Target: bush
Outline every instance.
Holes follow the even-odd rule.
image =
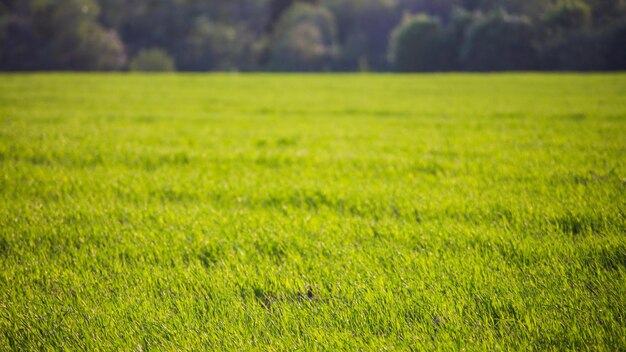
[[[508,70],[524,70],[536,68],[538,50],[535,42],[537,35],[534,27],[527,18],[508,15],[502,12],[496,12],[474,23],[468,30],[465,42],[461,50],[461,61],[463,68],[475,71]]]
[[[136,55],[131,61],[129,67],[131,71],[157,72],[162,71],[162,72],[173,71],[175,70],[174,59],[161,49],[157,48],[152,48],[154,49],[143,50]]]
[[[454,62],[454,54],[447,44],[446,34],[442,26],[438,20],[430,16],[424,14],[420,14],[416,16],[406,17],[398,27],[392,32],[390,42],[390,58],[394,69],[398,71],[429,71],[440,70],[450,68],[452,62]]]

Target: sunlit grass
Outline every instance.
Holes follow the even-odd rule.
[[[210,350],[228,349],[289,350],[379,349],[454,350],[626,350],[626,220],[625,215],[626,75],[246,75],[0,75],[0,349],[132,350],[161,349]]]

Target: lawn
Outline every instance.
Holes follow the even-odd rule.
[[[368,75],[190,75],[0,74],[0,350],[387,350],[626,350],[626,74]]]

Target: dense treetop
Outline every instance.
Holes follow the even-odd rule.
[[[256,0],[0,0],[0,70],[139,70],[174,69],[189,71],[229,70],[320,71],[389,70],[409,71],[558,69],[563,70],[613,70],[626,68],[626,0]]]

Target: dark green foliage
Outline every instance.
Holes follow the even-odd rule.
[[[568,1],[564,1],[553,7],[546,13],[544,21],[550,31],[557,35],[571,31],[579,31],[588,27],[591,22],[591,9],[586,3],[580,0],[572,0]]]
[[[447,42],[446,34],[443,27],[438,20],[426,15],[423,14],[406,18],[400,26],[393,31],[391,41],[391,59],[395,70],[400,71],[435,71],[450,68],[449,58],[453,56],[449,49]]]
[[[623,19],[626,14],[626,2],[623,0],[586,0],[590,5],[592,9],[592,13],[593,17],[595,23],[600,24],[606,24],[611,22],[617,19]]]
[[[586,31],[568,36],[545,46],[542,51],[541,63],[544,69],[553,70],[580,71],[585,71],[600,70],[607,66],[606,60],[605,43],[599,40],[600,36],[596,33]]]
[[[335,52],[336,44],[336,27],[333,15],[325,8],[315,5],[296,3],[284,13],[276,25],[273,32],[270,50],[270,67],[277,70],[302,71],[316,71],[329,69]]]
[[[342,47],[335,63],[336,67],[341,70],[354,70],[366,67],[376,70],[384,70],[388,68],[388,57],[387,53],[390,34],[402,19],[401,11],[407,5],[384,0],[328,0],[323,2],[336,16],[339,40]]]
[[[461,50],[465,42],[468,29],[476,22],[483,18],[482,13],[470,12],[458,9],[452,14],[446,30],[447,39],[446,40],[451,52],[452,57],[449,59],[453,61],[453,68],[457,70],[461,69]]]
[[[240,49],[238,43],[238,33],[237,28],[229,25],[216,23],[205,17],[200,17],[195,20],[191,30],[186,39],[185,48],[180,55],[180,64],[183,69],[200,71],[218,69],[225,70],[237,67],[237,61]]]
[[[271,0],[270,3],[268,29],[272,30],[275,23],[277,23],[280,17],[292,6],[297,2],[301,2],[315,4],[319,2],[318,0]]]
[[[116,32],[104,29],[96,20],[100,10],[98,3],[92,0],[59,0],[52,2],[42,1],[24,5],[12,15],[3,18],[0,52],[4,53],[0,59],[4,68],[16,70],[45,69],[78,70],[107,70],[118,69],[124,66],[126,62],[124,47]]]
[[[77,37],[67,36],[57,39],[52,50],[59,53],[58,57],[62,58],[59,62],[59,68],[79,70],[114,70],[122,68],[126,63],[126,54],[125,56],[123,45],[118,36],[114,31],[106,31],[97,23],[89,21],[81,22],[76,31]],[[65,58],[62,52],[70,53]]]
[[[403,18],[421,13],[439,21],[437,28],[423,34],[429,38],[410,39],[404,43],[413,56],[404,67],[393,66],[396,70],[491,70],[588,67],[600,70],[612,70],[622,66],[620,37],[608,33],[626,18],[626,2],[621,0],[301,0],[4,0],[0,2],[0,70],[128,70],[127,57],[133,57],[143,50],[158,47],[170,54],[176,63],[177,69],[185,71],[250,71],[254,70],[301,71],[337,70],[342,71],[368,70],[383,71],[392,68],[389,58],[395,56],[392,31],[403,26]],[[297,25],[284,23],[294,8],[308,7],[327,19],[322,21],[300,18]],[[601,60],[587,57],[558,59],[568,53],[585,52],[594,38],[600,38]],[[537,58],[532,48],[541,48],[541,56]],[[531,33],[532,45],[527,45]]]
[[[64,69],[101,70],[106,69],[118,69],[124,66],[126,62],[126,56],[124,52],[124,47],[116,31],[104,29],[96,20],[100,10],[98,3],[94,1],[80,0],[65,0],[53,2],[36,15],[51,19],[47,28],[38,27],[39,32],[45,37],[49,33],[48,42],[44,45],[45,55],[56,59],[56,67]],[[39,20],[38,23],[46,23],[45,20]]]
[[[527,18],[511,16],[501,12],[496,12],[474,23],[468,30],[466,40],[461,50],[461,60],[463,67],[469,70],[483,71],[500,70],[524,70],[536,68],[537,51],[535,42],[537,34],[535,29]]]
[[[32,27],[29,23],[13,18],[7,16],[2,18],[0,25],[0,63],[2,68],[6,70],[31,70],[40,67],[42,68],[46,65],[40,65],[41,61],[39,57],[41,56],[37,48],[45,44],[38,37]]]
[[[403,2],[405,6],[404,6],[403,10],[407,12],[414,13],[425,13],[442,19],[447,21],[456,8],[458,7],[459,3],[457,0],[405,0],[401,2]]]
[[[626,19],[609,27],[605,30],[605,34],[607,42],[607,64],[606,68],[613,70],[626,70]]]
[[[559,38],[550,42],[543,48],[541,61],[544,69],[555,70],[574,70],[587,71],[610,70],[621,70],[626,69],[626,22],[618,22],[607,27],[594,30],[589,30],[577,32],[563,38]]]

